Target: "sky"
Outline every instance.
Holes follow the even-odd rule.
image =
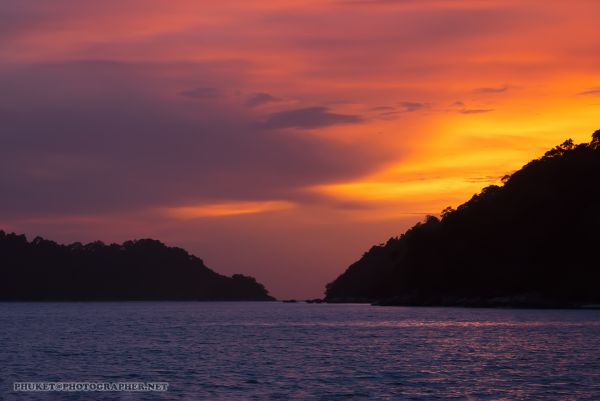
[[[277,298],[322,297],[325,286],[372,246],[400,234],[428,214],[438,215],[445,206],[455,206],[567,138],[586,143],[600,124],[600,2],[593,0],[297,0],[168,1],[164,0],[4,0],[0,4],[0,229],[49,238],[62,243],[156,238],[169,245],[184,247],[219,273],[254,275]]]

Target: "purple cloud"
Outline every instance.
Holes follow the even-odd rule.
[[[162,77],[171,75],[171,68],[179,72],[178,85],[187,77],[191,83],[200,71],[215,83],[220,83],[209,66],[193,65],[137,64],[87,61],[13,66],[0,66],[0,117],[2,124],[0,155],[0,185],[3,195],[0,199],[0,218],[27,216],[113,212],[216,199],[295,199],[299,189],[326,181],[344,180],[368,171],[396,156],[384,151],[366,153],[357,145],[345,145],[310,136],[291,135],[277,128],[313,128],[335,124],[361,122],[361,117],[333,113],[322,107],[292,110],[271,114],[265,123],[256,125],[255,116],[232,104],[207,102],[200,110],[195,104],[173,100],[163,88],[170,83]]]
[[[289,128],[310,129],[341,124],[353,124],[362,122],[363,118],[357,115],[352,115],[331,113],[327,107],[308,107],[283,111],[270,114],[261,126],[268,129],[280,129]]]
[[[245,104],[249,107],[255,107],[268,103],[280,101],[282,99],[280,99],[269,94],[267,93],[262,92],[258,93],[255,93],[249,96]]]
[[[579,95],[591,95],[593,96],[600,95],[600,88],[593,88],[589,89],[579,93]]]
[[[484,94],[494,94],[506,92],[509,88],[508,84],[503,86],[495,87],[484,87],[475,89],[474,92]]]
[[[413,112],[422,110],[428,107],[428,105],[420,102],[418,102],[405,101],[400,103],[400,105],[406,113],[407,112]]]
[[[477,114],[486,113],[494,111],[494,109],[463,109],[459,110],[459,113],[464,114]]]

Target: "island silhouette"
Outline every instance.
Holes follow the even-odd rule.
[[[76,243],[64,245],[38,237],[29,242],[25,236],[0,231],[0,301],[97,301],[120,300],[188,300],[211,301],[266,301],[275,300],[268,293],[264,286],[251,277],[238,274],[228,277],[217,273],[205,266],[202,260],[177,247],[169,247],[157,240],[143,239],[108,245],[98,241],[86,244]]]
[[[600,239],[600,130],[596,130],[590,143],[574,144],[570,138],[502,180],[502,185],[490,185],[457,208],[446,207],[439,217],[429,216],[399,236],[390,238],[385,244],[374,246],[335,280],[327,285],[325,300],[309,300],[314,303],[365,302],[386,305],[431,306],[579,307],[600,305],[598,250]],[[30,241],[23,235],[0,231],[0,301],[189,300],[216,301],[274,301],[265,288],[252,277],[239,274],[227,277],[207,268],[201,259],[180,248],[167,246],[158,240],[143,239],[108,245],[102,242],[62,244],[38,237]]]
[[[590,143],[576,144],[570,139],[545,153],[543,157],[530,162],[519,170],[502,178],[502,185],[490,185],[455,209],[450,207],[442,210],[440,218],[431,215],[398,237],[390,238],[385,244],[374,246],[335,280],[326,286],[326,302],[367,302],[388,305],[547,307],[570,307],[597,306],[600,302],[600,137],[600,130],[596,130]]]

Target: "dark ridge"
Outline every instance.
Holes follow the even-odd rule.
[[[99,241],[86,244],[76,243],[64,245],[38,237],[29,242],[25,236],[0,231],[0,301],[65,301],[69,300],[84,301],[133,300],[269,301],[273,299],[264,287],[253,278],[238,274],[229,277],[218,274],[205,266],[202,260],[180,248],[168,247],[158,240],[144,239],[107,245]]]
[[[503,186],[490,185],[456,209],[445,208],[440,219],[431,215],[398,237],[389,239],[385,245],[374,246],[326,288],[326,301],[331,302],[365,302],[396,305],[448,305],[526,307],[580,307],[600,304],[600,176],[600,129],[593,134],[591,143],[576,145],[569,139],[513,174],[502,179]]]

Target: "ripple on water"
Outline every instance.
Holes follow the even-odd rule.
[[[89,394],[14,394],[10,389],[14,381],[156,381],[170,382],[170,391],[162,394],[138,393],[95,393],[93,400],[280,400],[299,399],[322,400],[372,399],[391,400],[521,400],[538,399],[561,400],[600,400],[600,311],[548,310],[509,310],[442,308],[396,308],[361,305],[325,305],[266,303],[228,303],[141,302],[133,303],[0,303],[0,398],[10,400],[50,399],[73,400],[90,400]]]

